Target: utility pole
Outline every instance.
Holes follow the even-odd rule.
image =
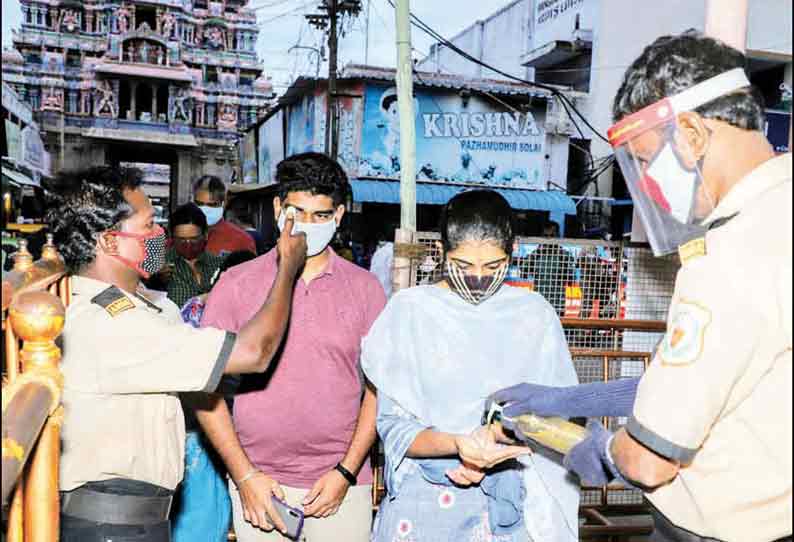
[[[365,60],[364,64],[368,66],[369,64],[369,52],[370,24],[371,4],[372,0],[367,0],[366,23],[365,46]]]
[[[413,66],[411,50],[410,0],[397,0],[396,4],[397,54],[397,88],[400,123],[401,214],[401,228],[412,232],[416,232],[416,138],[413,84]]]
[[[327,153],[336,161],[338,154],[338,146],[337,83],[338,37],[338,27],[339,17],[349,13],[356,16],[361,10],[361,0],[323,0],[319,8],[327,13],[321,14],[313,14],[305,16],[311,25],[323,30],[329,28],[328,37],[329,59],[328,90],[326,118],[325,148]]]
[[[395,291],[410,287],[410,269],[411,265],[410,250],[416,230],[416,135],[413,88],[413,66],[411,52],[410,0],[396,0],[396,7],[395,11],[397,36],[397,89],[400,124],[400,170],[401,176],[400,189],[401,223],[400,229],[396,233],[393,269],[393,281]]]
[[[326,3],[330,20],[329,41],[329,66],[327,108],[326,115],[326,150],[330,149],[330,155],[333,160],[336,160],[338,156],[338,140],[336,100],[337,88],[338,33],[337,30],[337,0],[327,0]]]

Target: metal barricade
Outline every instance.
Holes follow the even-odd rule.
[[[52,542],[59,539],[59,504],[58,483],[60,448],[60,427],[64,416],[61,405],[62,377],[58,366],[61,354],[55,343],[64,326],[65,306],[69,304],[71,294],[63,263],[49,235],[40,260],[34,262],[23,240],[16,255],[14,270],[2,279],[2,320],[4,344],[4,368],[2,409],[3,457],[2,482],[4,507],[7,497],[11,498],[6,537],[7,542]]]

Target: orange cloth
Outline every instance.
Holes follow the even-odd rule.
[[[251,252],[256,255],[256,246],[252,237],[241,228],[225,220],[222,220],[215,225],[209,228],[207,251],[214,255],[225,256],[235,251],[246,250]]]

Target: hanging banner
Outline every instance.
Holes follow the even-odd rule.
[[[24,128],[21,133],[21,162],[32,170],[44,175],[50,176],[50,154],[45,150],[43,142],[37,129],[29,125]]]
[[[8,85],[8,84],[4,83],[2,85],[2,106],[10,113],[21,119],[23,123],[28,124],[32,123],[32,111],[30,107],[22,101],[14,90]]]
[[[257,167],[257,152],[255,138],[257,134],[253,131],[248,131],[240,142],[239,147],[241,155],[240,162],[242,165],[242,184],[253,184],[258,182]]]
[[[276,167],[284,158],[283,127],[283,111],[279,111],[259,127],[258,140],[258,159],[259,183],[265,185],[270,185],[275,184],[276,171]]]
[[[415,105],[416,123],[417,179],[426,181],[541,190],[546,189],[543,172],[545,164],[546,136],[543,126],[545,118],[545,107],[525,112],[515,112],[492,101],[476,96],[462,96],[456,92],[416,91]],[[366,88],[360,164],[358,172],[359,176],[400,179],[400,138],[396,91],[394,87],[371,85]]]
[[[21,140],[20,142],[21,136],[19,126],[9,120],[5,120],[5,128],[7,144],[8,157],[15,161],[21,161]]]

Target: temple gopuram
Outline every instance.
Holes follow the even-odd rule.
[[[13,33],[14,49],[3,51],[3,78],[34,111],[47,149],[51,153],[53,171],[103,164],[161,164],[169,166],[171,206],[189,200],[191,181],[203,174],[216,174],[228,182],[239,168],[238,135],[266,112],[274,97],[272,86],[256,56],[257,29],[255,12],[246,8],[247,0],[161,0],[137,1],[99,0],[21,0],[23,28]]]

